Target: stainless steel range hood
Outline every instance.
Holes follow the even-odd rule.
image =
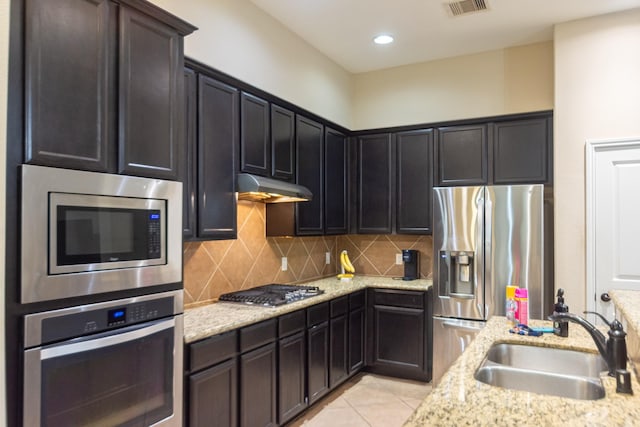
[[[303,186],[260,176],[245,173],[237,174],[237,188],[239,200],[247,200],[268,203],[297,202],[311,200],[313,196],[310,190]]]

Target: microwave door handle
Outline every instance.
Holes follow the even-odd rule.
[[[159,321],[150,324],[146,323],[136,326],[125,332],[121,329],[110,332],[100,337],[85,337],[81,340],[68,343],[59,344],[49,347],[42,348],[41,353],[41,360],[53,358],[85,352],[137,340],[165,330],[170,329],[175,327],[175,318]]]

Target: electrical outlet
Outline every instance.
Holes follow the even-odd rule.
[[[396,253],[396,259],[395,264],[397,265],[401,265],[403,261],[402,260],[402,253],[398,253],[397,255]]]
[[[287,271],[288,267],[287,257],[282,257],[281,260],[281,270],[283,271]]]
[[[331,262],[330,252],[326,252],[325,255],[325,261],[326,265],[329,265]]]

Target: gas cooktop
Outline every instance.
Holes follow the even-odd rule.
[[[220,301],[241,303],[269,307],[273,307],[289,303],[316,296],[324,293],[324,291],[315,286],[286,285],[276,284],[269,284],[249,289],[220,295]]]

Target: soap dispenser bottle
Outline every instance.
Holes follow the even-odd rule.
[[[569,323],[568,321],[554,320],[553,329],[554,335],[562,337],[568,337]],[[569,313],[569,308],[564,302],[564,290],[560,287],[557,292],[557,301],[554,307],[554,314],[559,313]]]

